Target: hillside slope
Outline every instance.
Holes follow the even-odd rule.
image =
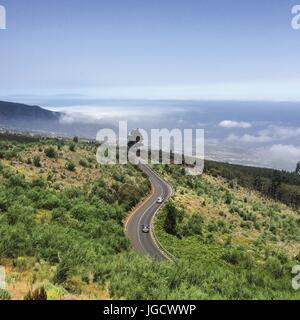
[[[291,267],[300,261],[299,211],[266,197],[251,189],[239,186],[234,180],[227,180],[219,176],[208,174],[198,177],[184,176],[181,166],[156,166],[156,170],[166,178],[175,190],[174,197],[157,216],[154,230],[161,243],[176,257],[176,261],[158,263],[139,255],[134,251],[125,235],[123,223],[129,212],[149,190],[149,183],[144,175],[132,165],[102,166],[95,161],[96,145],[59,139],[31,141],[18,136],[16,141],[0,141],[0,265],[6,266],[8,291],[0,290],[0,299],[7,298],[19,299],[30,298],[29,291],[44,288],[48,299],[300,299],[300,293],[291,288]]]
[[[131,251],[130,244],[123,233],[123,222],[128,212],[149,190],[149,185],[143,174],[131,166],[99,166],[95,160],[96,145],[59,140],[41,140],[36,142],[22,143],[18,135],[18,141],[0,141],[0,264],[6,267],[8,293],[0,290],[0,299],[9,295],[14,299],[22,299],[27,296],[31,288],[34,290],[42,287],[46,290],[48,299],[104,299],[111,295],[106,285],[111,277],[107,275],[107,263],[115,263],[119,254],[128,255]]]
[[[16,103],[0,101],[0,129],[5,129],[17,131],[33,132],[45,135],[64,136],[68,137],[73,136],[78,136],[95,139],[98,131],[102,128],[112,127],[111,123],[107,123],[103,120],[87,122],[78,120],[74,123],[73,121],[65,121],[64,112],[54,112],[38,106],[32,106],[20,103]]]
[[[189,263],[189,276],[193,278],[193,285],[200,288],[205,298],[254,299],[300,299],[299,292],[293,291],[291,284],[292,277],[291,272],[293,266],[300,263],[300,221],[299,212],[281,203],[268,198],[253,190],[239,186],[226,179],[205,174],[198,177],[184,176],[179,166],[157,166],[156,169],[172,184],[175,191],[173,200],[169,202],[156,221],[156,234],[163,246],[177,258],[179,263]]]
[[[55,121],[59,120],[60,113],[47,110],[42,108],[38,106],[32,106],[18,103],[14,103],[10,102],[0,101],[0,121],[4,120],[9,121],[7,120],[23,119],[35,121],[41,120],[46,121]]]

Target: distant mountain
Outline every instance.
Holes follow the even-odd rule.
[[[0,126],[2,122],[18,120],[20,119],[25,120],[29,120],[33,121],[37,120],[48,121],[58,121],[60,117],[60,113],[47,110],[42,108],[38,106],[33,106],[17,103],[8,102],[0,101]]]
[[[99,123],[88,123],[76,122],[67,123],[63,121],[63,117],[64,113],[54,112],[40,107],[18,103],[0,101],[0,129],[9,129],[19,131],[26,131],[44,134],[48,134],[62,136],[78,136],[86,138],[95,138],[98,130],[102,128],[111,127],[111,125],[100,120]]]

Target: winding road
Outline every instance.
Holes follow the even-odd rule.
[[[147,256],[156,260],[161,261],[169,259],[168,255],[162,251],[154,238],[152,230],[148,233],[142,233],[142,225],[150,225],[152,229],[152,222],[155,215],[162,205],[157,203],[157,198],[162,196],[165,200],[172,195],[172,188],[155,172],[147,165],[143,164],[139,164],[139,168],[148,176],[152,186],[152,194],[145,202],[141,204],[133,214],[129,218],[125,227],[127,235],[129,238],[135,250],[142,255]]]

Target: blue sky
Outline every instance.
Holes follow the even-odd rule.
[[[12,95],[35,95],[76,94],[100,98],[156,98],[230,100],[300,100],[300,65],[299,61],[300,43],[300,30],[296,31],[291,28],[291,9],[298,1],[280,0],[254,0],[250,1],[232,0],[91,0],[84,1],[74,0],[0,0],[0,4],[7,8],[7,30],[0,30],[0,92],[1,96]]]
[[[93,121],[106,118],[114,122],[120,116],[139,115],[137,122],[147,119],[153,124],[171,127],[181,126],[204,127],[206,131],[207,153],[213,158],[225,161],[293,169],[300,158],[300,124],[299,120],[300,84],[300,30],[296,31],[291,26],[293,5],[300,4],[300,0],[79,0],[0,0],[7,10],[7,30],[0,30],[0,99],[29,103],[35,103],[48,108],[59,108],[68,112],[68,121]],[[174,99],[171,101],[142,104],[138,101],[124,102],[124,99]],[[173,101],[178,100],[204,100],[191,105],[186,101]],[[107,104],[100,99],[121,99]],[[242,102],[249,99],[256,102]]]

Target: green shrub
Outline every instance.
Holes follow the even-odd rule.
[[[267,270],[277,279],[282,277],[284,273],[284,269],[282,263],[280,262],[278,258],[274,257],[270,257],[267,259],[266,266]]]
[[[77,151],[76,150],[76,147],[74,143],[71,143],[69,146],[69,150],[73,152]]]
[[[57,195],[53,194],[47,194],[45,198],[44,196],[43,200],[42,198],[38,204],[39,207],[45,209],[51,210],[60,206],[61,202]]]
[[[67,162],[66,165],[66,169],[73,172],[74,170],[75,172],[76,166],[75,164],[71,162]]]
[[[27,270],[33,266],[34,260],[26,257],[17,257],[17,258],[13,260],[13,265],[18,271],[22,272]]]
[[[50,148],[45,149],[45,151],[44,151],[46,156],[49,158],[57,158],[57,155],[58,157],[56,150],[52,147],[48,147]]]
[[[17,173],[18,174],[13,174],[9,177],[8,181],[9,185],[14,187],[18,186],[21,187],[25,187],[26,183],[24,175],[19,174]]]
[[[8,200],[6,195],[4,191],[5,190],[1,190],[0,188],[0,212],[7,210],[8,204]]]
[[[87,161],[83,159],[82,158],[79,162],[79,163],[82,167],[87,168],[89,167],[89,165]]]
[[[39,156],[34,156],[33,161],[34,166],[39,167],[41,167],[41,160]]]
[[[226,192],[225,197],[225,204],[230,205],[232,202],[232,195],[228,192]]]
[[[42,178],[39,178],[32,180],[31,185],[32,188],[37,187],[41,188],[45,188],[46,186],[46,181]]]
[[[4,289],[1,289],[0,287],[0,300],[11,300],[11,296],[8,290]]]
[[[78,220],[85,220],[89,217],[90,213],[90,208],[85,204],[79,204],[72,208],[71,213],[71,215],[75,217]]]
[[[234,265],[242,265],[247,267],[248,268],[252,266],[253,264],[253,260],[249,254],[245,252],[245,248],[228,248],[223,255],[223,259],[227,262]]]
[[[192,215],[191,219],[187,222],[183,228],[183,235],[185,236],[202,235],[203,221],[203,219],[201,215],[197,213],[196,213]]]
[[[34,216],[35,212],[34,208],[30,206],[26,206],[18,203],[14,203],[7,211],[6,216],[8,223],[8,224],[13,225],[17,225],[15,224],[21,223],[28,226],[34,224]]]
[[[165,229],[167,233],[174,235],[178,235],[179,233],[178,226],[179,228],[179,223],[181,220],[183,216],[183,213],[176,208],[175,203],[171,200],[169,200],[166,205],[165,208],[166,213],[164,225],[164,229]]]
[[[5,229],[0,230],[1,237],[0,248],[0,254],[11,258],[15,258],[19,256],[26,255],[32,255],[32,241],[30,235],[23,224],[18,224],[14,226],[6,226]]]

